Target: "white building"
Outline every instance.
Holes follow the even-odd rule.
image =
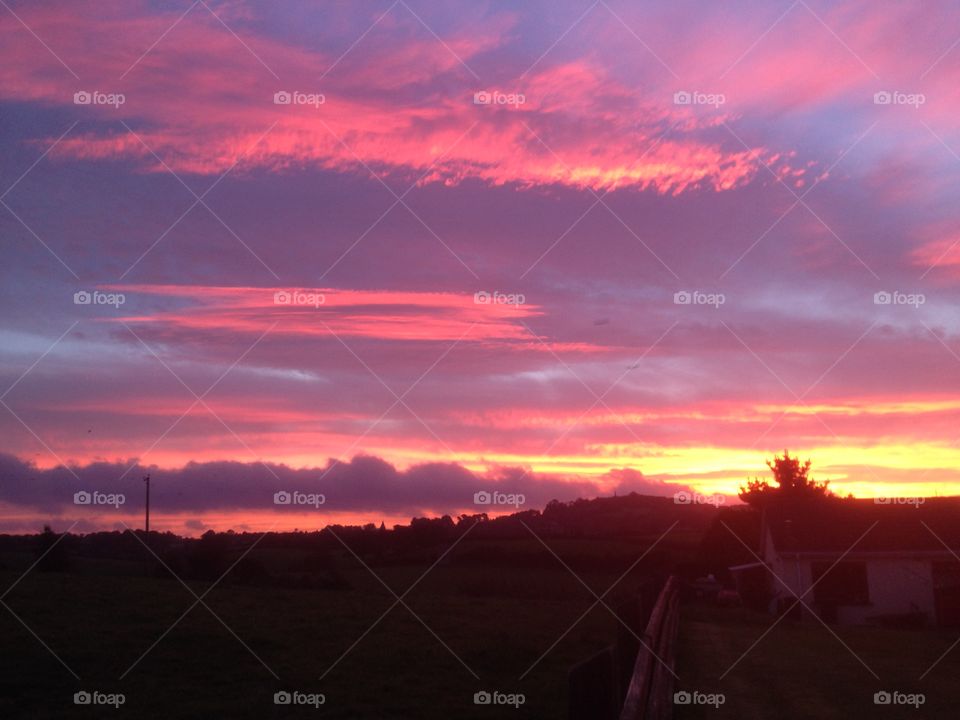
[[[731,567],[742,595],[747,585],[763,585],[771,613],[789,612],[799,617],[812,611],[825,621],[839,624],[960,625],[960,508],[954,499],[929,499],[921,506],[874,505],[873,501],[840,501],[766,511],[761,525],[761,562]],[[795,601],[799,595],[806,608]]]

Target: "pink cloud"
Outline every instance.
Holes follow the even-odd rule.
[[[543,314],[538,305],[527,303],[522,294],[480,291],[475,295],[434,292],[416,292],[279,287],[264,288],[154,285],[105,285],[104,289],[142,296],[159,296],[188,301],[185,307],[117,318],[116,322],[155,326],[166,331],[239,333],[257,336],[269,330],[276,335],[361,337],[390,341],[459,341],[487,344],[498,348],[539,352],[605,352],[608,348],[583,342],[541,342],[531,335],[525,324]]]
[[[25,10],[27,22],[77,64],[84,84],[80,86],[40,44],[23,43],[12,17],[0,22],[0,35],[15,49],[16,59],[0,71],[0,88],[7,97],[60,106],[70,105],[77,89],[124,93],[126,102],[118,108],[81,107],[77,110],[96,120],[62,140],[53,156],[90,159],[132,158],[149,172],[163,172],[163,163],[178,172],[218,175],[240,162],[240,170],[259,167],[276,171],[306,165],[365,172],[364,165],[452,183],[475,177],[494,184],[544,185],[556,183],[592,189],[630,187],[674,194],[702,187],[725,191],[749,181],[773,155],[762,147],[725,149],[729,142],[705,139],[700,132],[718,121],[669,104],[667,96],[648,98],[609,76],[602,66],[583,59],[541,69],[502,92],[521,93],[528,102],[516,107],[474,105],[473,94],[491,88],[471,75],[461,63],[499,46],[513,21],[512,15],[498,16],[439,41],[403,13],[385,19],[368,42],[338,64],[335,57],[246,32],[242,37],[251,52],[206,13],[190,13],[139,62],[135,59],[177,19],[114,7],[84,20],[82,35],[68,16],[52,9]],[[274,105],[273,96],[279,89],[324,95],[323,105]],[[132,126],[149,149],[117,123],[120,119]]]
[[[910,254],[910,260],[913,265],[924,270],[924,272],[931,271],[941,276],[946,276],[952,279],[960,278],[960,237],[949,237],[942,239],[929,241],[914,249]]]

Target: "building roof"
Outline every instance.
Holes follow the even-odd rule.
[[[846,500],[784,505],[766,509],[765,521],[776,549],[781,554],[842,554],[849,550],[851,554],[944,554],[951,557],[950,549],[960,555],[960,498],[926,498],[920,505],[877,504],[872,500]]]

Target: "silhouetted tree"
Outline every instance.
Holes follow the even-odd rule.
[[[716,518],[701,539],[697,559],[698,565],[697,572],[702,575],[711,573],[731,587],[732,577],[729,571],[730,566],[754,562],[756,558],[751,550],[759,547],[761,538],[761,515],[741,505],[719,509]]]
[[[773,475],[777,485],[772,485],[765,480],[756,479],[749,481],[746,487],[740,486],[739,498],[751,506],[761,508],[773,501],[793,501],[818,500],[833,496],[828,487],[829,481],[818,482],[809,477],[811,460],[801,464],[799,458],[790,456],[786,449],[782,457],[775,455],[773,461],[766,461]]]
[[[61,542],[61,536],[53,531],[49,525],[45,525],[43,531],[39,538],[37,553],[39,559],[37,569],[43,571],[59,572],[67,570],[69,566],[69,557],[65,543],[66,538]]]
[[[192,543],[189,552],[189,563],[193,577],[204,579],[215,579],[229,567],[228,558],[228,537],[224,534],[218,534],[212,530],[207,530],[199,540]]]
[[[431,546],[448,542],[453,535],[453,531],[455,527],[453,520],[448,514],[438,518],[415,518],[411,519],[409,532],[414,544],[422,547]]]
[[[477,514],[460,514],[457,518],[457,527],[465,529],[482,522],[487,522],[489,518],[487,513],[479,513]]]

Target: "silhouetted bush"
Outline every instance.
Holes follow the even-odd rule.
[[[70,569],[71,562],[66,543],[67,538],[53,532],[49,525],[45,525],[43,531],[38,537],[37,556],[39,560],[36,569],[46,572],[62,572]]]

